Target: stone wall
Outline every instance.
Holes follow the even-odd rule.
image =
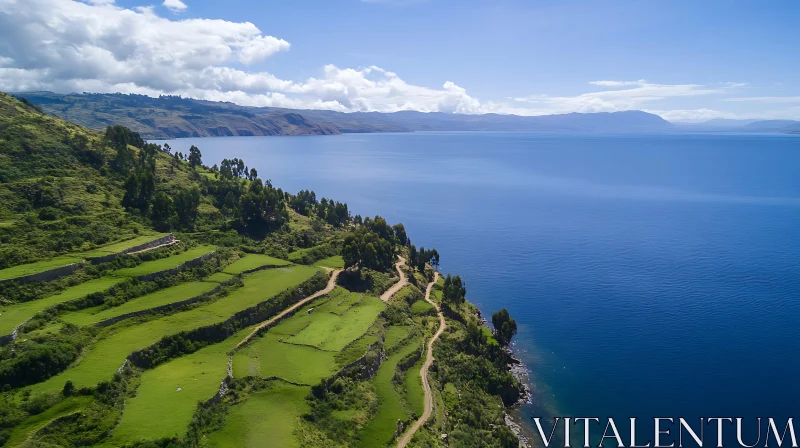
[[[176,240],[172,233],[168,235],[143,244],[129,248],[117,253],[107,255],[100,257],[92,258],[91,261],[94,264],[98,264],[112,261],[116,258],[121,255],[132,253],[140,252],[167,244],[173,244]]]
[[[138,280],[143,281],[151,281],[158,278],[179,273],[189,268],[194,267],[211,258],[215,254],[215,250],[211,252],[184,263],[176,267],[162,271],[137,277]]]
[[[60,277],[72,274],[79,269],[87,262],[82,261],[81,262],[75,263],[69,265],[39,273],[7,280],[0,281],[0,284],[15,282],[19,284],[23,284],[37,282],[48,282]]]
[[[226,284],[221,284],[212,290],[189,299],[152,308],[124,314],[117,316],[95,324],[98,327],[103,328],[114,324],[120,321],[131,318],[147,314],[160,312],[166,310],[175,309],[197,302],[201,301],[220,291]]]

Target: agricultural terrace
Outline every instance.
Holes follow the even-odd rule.
[[[311,314],[316,314],[308,325],[295,335],[287,338],[287,342],[294,344],[313,346],[321,350],[336,352],[340,351],[351,342],[363,335],[372,324],[383,309],[385,304],[375,297],[365,296],[361,297],[357,294],[350,294],[350,296],[359,296],[358,300],[353,303],[348,309],[330,301],[316,309]],[[332,311],[341,311],[343,314],[337,314]]]
[[[22,446],[31,435],[54,420],[61,417],[78,412],[92,401],[92,397],[88,396],[81,396],[77,397],[70,397],[41,413],[30,417],[21,424],[16,426],[4,446],[11,447],[15,447]]]
[[[0,304],[0,335],[6,335],[11,334],[16,327],[32,317],[36,314],[52,306],[74,300],[82,298],[90,294],[107,290],[124,281],[124,278],[118,278],[102,277],[66,289],[57,294],[38,300],[11,305],[6,305]]]
[[[184,312],[160,317],[149,321],[132,325],[120,324],[107,328],[105,337],[87,349],[77,364],[44,382],[31,386],[32,392],[59,392],[67,380],[72,380],[78,387],[94,385],[110,378],[122,364],[130,353],[147,347],[157,342],[165,336],[223,322],[236,313],[257,305],[285,290],[296,286],[309,279],[317,272],[316,268],[304,266],[293,266],[254,272],[244,277],[243,286],[214,302],[202,305]]]
[[[128,301],[116,307],[108,308],[101,306],[64,314],[61,318],[66,322],[81,326],[96,324],[114,318],[127,314],[146,310],[191,299],[209,292],[218,287],[220,283],[201,281],[181,284],[154,292]]]
[[[331,268],[332,269],[344,269],[344,261],[341,255],[337,255],[320,260],[315,263],[314,262],[314,266]]]
[[[291,264],[287,261],[260,254],[247,254],[232,264],[226,267],[222,272],[233,275],[239,274],[248,271],[266,266],[285,266]]]
[[[207,401],[215,395],[219,389],[222,381],[227,375],[228,352],[253,329],[246,328],[222,342],[205,347],[193,353],[169,361],[143,373],[135,396],[127,401],[121,420],[109,442],[110,446],[118,446],[141,439],[157,439],[165,437],[179,437],[184,435],[199,402]]]
[[[15,266],[0,270],[0,281],[5,281],[40,273],[59,268],[84,261],[82,258],[66,255],[46,260],[33,263]]]
[[[312,385],[335,373],[342,365],[337,359],[342,349],[365,334],[383,308],[383,303],[373,297],[367,297],[362,294],[350,292],[337,286],[331,293],[304,307],[292,316],[277,325],[238,351],[233,358],[234,377],[255,376],[263,378],[276,377],[294,383]],[[299,342],[294,338],[302,335],[306,337]],[[366,349],[366,345],[359,350],[361,355]]]
[[[215,248],[214,246],[201,245],[190,249],[182,253],[165,258],[142,263],[140,265],[130,268],[121,269],[113,272],[111,275],[117,277],[138,277],[168,270],[179,266],[187,262],[191,261],[208,254],[214,252]]]
[[[421,349],[421,340],[415,340],[403,345],[395,352],[391,354],[387,360],[383,362],[372,380],[372,384],[379,400],[379,406],[377,414],[365,425],[360,434],[360,447],[383,447],[391,441],[396,431],[398,420],[405,421],[411,418],[410,406],[402,397],[406,394],[396,390],[392,381],[398,364],[402,359],[415,351]],[[421,380],[418,392],[422,393]],[[424,399],[424,394],[418,400]]]
[[[150,233],[130,239],[99,247],[94,249],[76,254],[78,256],[87,259],[95,258],[113,254],[121,253],[134,247],[146,244],[168,235],[165,233]]]
[[[294,434],[299,419],[302,414],[308,411],[308,405],[305,399],[311,388],[287,384],[280,381],[273,381],[270,388],[253,393],[244,403],[231,408],[227,416],[224,428],[211,434],[208,439],[208,446],[216,448],[230,448],[264,446],[266,440],[271,446],[289,448],[300,448],[300,444]]]

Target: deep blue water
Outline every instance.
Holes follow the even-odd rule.
[[[285,190],[314,189],[319,195],[347,202],[354,213],[385,216],[390,222],[403,222],[416,246],[436,247],[442,255],[442,269],[466,278],[469,298],[487,314],[505,306],[520,325],[517,347],[532,372],[537,394],[526,412],[538,415],[545,408],[560,415],[651,418],[658,416],[796,416],[800,397],[800,138],[785,136],[732,135],[559,135],[504,133],[419,133],[299,137],[249,137],[170,140],[172,148],[187,153],[190,144],[200,147],[206,165],[237,156]]]

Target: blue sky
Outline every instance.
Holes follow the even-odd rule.
[[[0,34],[9,33],[8,44],[0,44],[0,87],[6,90],[34,89],[138,92],[152,95],[169,93],[255,105],[391,112],[404,109],[467,113],[517,113],[526,115],[643,109],[680,122],[716,118],[800,118],[800,59],[796,45],[800,40],[800,2],[795,0],[762,2],[698,1],[376,0],[298,0],[286,1],[134,0],[0,0]],[[60,48],[41,50],[43,43],[61,42]],[[166,71],[148,76],[143,70]],[[152,33],[128,28],[150,28]],[[199,19],[216,19],[213,25]]]

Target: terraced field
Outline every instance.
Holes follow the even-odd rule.
[[[126,404],[121,421],[115,430],[109,446],[119,446],[125,443],[143,438],[154,439],[184,435],[190,423],[198,402],[206,401],[215,395],[219,389],[222,380],[227,374],[228,353],[251,329],[247,328],[220,343],[211,345],[191,354],[174,359],[142,374],[141,381],[135,397],[131,398]]]
[[[202,281],[196,282],[184,283],[133,299],[119,306],[110,308],[91,308],[75,312],[67,313],[61,316],[63,321],[77,325],[92,325],[125,315],[191,299],[209,292],[218,287],[220,283]]]
[[[166,236],[166,233],[148,233],[148,234],[104,246],[99,247],[95,249],[77,254],[77,256],[88,259],[119,253],[123,252],[131,248],[142,245]]]
[[[243,404],[233,407],[227,417],[227,423],[224,428],[211,434],[208,439],[208,447],[227,448],[270,446],[288,448],[300,448],[301,446],[294,434],[294,429],[300,416],[309,409],[305,398],[308,394],[310,388],[292,385],[276,381],[272,388],[256,392],[247,399]]]
[[[409,420],[410,414],[407,404],[401,395],[394,387],[392,380],[397,364],[406,356],[419,349],[418,343],[408,343],[391,355],[381,366],[372,381],[374,387],[379,399],[379,408],[377,414],[369,421],[360,434],[360,447],[384,447],[392,438],[396,430],[397,420]]]
[[[125,278],[103,277],[80,284],[69,288],[57,294],[38,300],[12,305],[0,305],[0,335],[8,335],[19,325],[36,314],[52,306],[73,300],[82,298],[90,294],[107,290],[116,285],[126,280]]]
[[[313,346],[321,350],[336,352],[341,351],[345,346],[365,333],[386,305],[377,298],[365,296],[362,301],[358,302],[342,315],[328,312],[323,308],[313,310],[316,315],[309,325],[295,335],[288,338],[287,342],[294,344]]]
[[[208,254],[215,250],[214,246],[209,246],[204,245],[192,248],[182,253],[169,257],[142,263],[136,267],[122,269],[115,271],[110,275],[117,277],[138,277],[168,270],[179,266],[187,262],[191,261]]]
[[[44,382],[35,385],[30,388],[35,392],[59,392],[66,381],[71,379],[78,387],[93,385],[110,378],[129,354],[137,350],[150,346],[165,336],[222,322],[236,313],[247,309],[267,300],[285,289],[296,286],[310,278],[317,272],[316,268],[301,266],[294,266],[255,272],[244,277],[244,286],[235,290],[229,295],[209,304],[203,305],[185,312],[166,316],[128,327],[122,324],[109,328],[107,336],[88,348],[77,364]]]
[[[0,281],[10,280],[30,275],[36,274],[63,267],[83,261],[83,258],[75,256],[66,255],[39,262],[16,266],[0,270]]]
[[[276,258],[259,254],[247,254],[229,266],[225,268],[222,272],[233,275],[238,274],[265,266],[285,266],[290,264],[290,262]]]

